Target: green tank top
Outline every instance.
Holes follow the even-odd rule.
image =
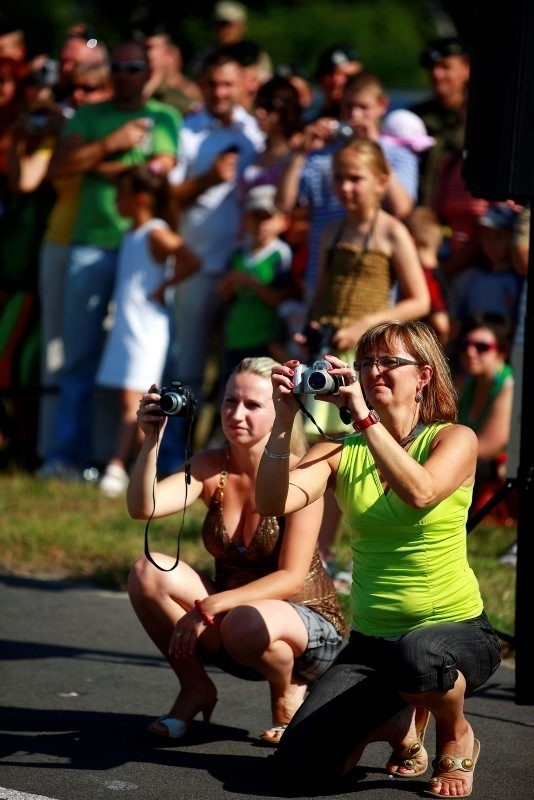
[[[384,491],[373,457],[362,435],[356,434],[345,439],[337,477],[336,496],[350,529],[353,564],[353,576],[351,593],[352,627],[363,634],[374,636],[398,636],[422,626],[443,622],[459,621],[479,616],[483,607],[477,580],[467,561],[466,542],[466,519],[472,496],[472,487],[460,487],[450,496],[434,506],[423,509],[412,508],[390,490]],[[434,435],[446,425],[434,423],[425,427],[409,447],[408,453],[420,463],[426,461]]]

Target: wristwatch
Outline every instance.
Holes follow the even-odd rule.
[[[378,414],[373,408],[367,417],[362,420],[352,420],[354,428],[360,432],[377,423],[381,421]]]

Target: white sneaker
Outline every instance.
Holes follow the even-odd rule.
[[[121,467],[117,465],[112,464],[108,465],[100,482],[100,490],[107,498],[114,498],[120,496],[125,492],[129,482],[129,478],[127,472]]]
[[[517,566],[517,542],[515,542],[499,557],[499,563],[504,564],[510,564],[515,567]]]

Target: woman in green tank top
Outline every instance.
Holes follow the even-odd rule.
[[[469,514],[476,514],[492,496],[502,487],[506,474],[506,452],[511,430],[514,380],[512,368],[506,361],[512,344],[513,324],[501,314],[491,313],[482,313],[463,319],[458,344],[460,372],[457,381],[459,398],[458,417],[460,422],[472,428],[478,436],[478,456],[473,501]],[[505,524],[516,516],[517,499],[512,492],[494,511],[498,524]]]
[[[499,640],[485,616],[476,578],[468,564],[466,550],[466,519],[472,495],[478,448],[476,435],[470,428],[456,423],[456,397],[446,359],[433,331],[425,323],[393,321],[372,326],[357,342],[355,368],[332,356],[326,356],[331,373],[344,379],[336,393],[315,395],[339,407],[341,418],[354,429],[340,441],[323,441],[313,446],[291,470],[287,458],[289,438],[298,407],[294,391],[296,360],[272,369],[276,419],[259,468],[256,498],[259,513],[283,514],[305,507],[332,487],[352,533],[353,573],[351,599],[352,629],[349,643],[309,695],[284,734],[275,758],[279,765],[301,780],[311,776],[315,785],[348,775],[369,742],[385,739],[393,748],[386,768],[392,776],[410,778],[424,774],[429,766],[423,740],[430,713],[436,718],[436,761],[426,793],[432,796],[468,796],[472,789],[472,776],[480,746],[464,714],[464,694],[484,684],[500,663]]]

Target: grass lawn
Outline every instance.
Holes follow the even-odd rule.
[[[92,582],[110,588],[124,588],[130,564],[143,552],[145,523],[129,519],[123,499],[109,500],[102,496],[94,485],[42,481],[24,473],[0,474],[0,572],[28,576],[52,576]],[[479,580],[488,616],[497,630],[511,636],[514,632],[515,600],[515,568],[498,563],[498,555],[515,540],[516,528],[498,528],[481,524],[467,537],[470,562]],[[151,522],[149,529],[150,550],[175,555],[180,532],[180,557],[195,566],[210,571],[212,558],[206,554],[199,539],[199,530],[204,511],[202,503],[195,503],[185,514]],[[347,530],[342,526],[337,543],[337,560],[341,570],[351,565]],[[344,608],[348,611],[348,597],[340,595]]]

